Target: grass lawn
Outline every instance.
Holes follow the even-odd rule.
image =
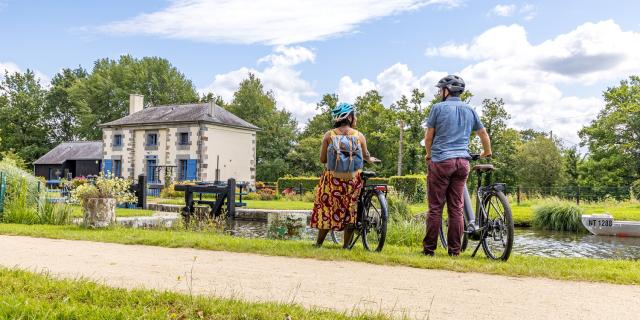
[[[624,202],[617,203],[613,202],[609,203],[605,202],[599,203],[581,204],[580,207],[583,208],[586,214],[609,213],[617,220],[640,221],[640,203]],[[515,202],[511,202],[512,211],[514,222],[516,226],[531,226],[534,214],[533,210],[538,201],[524,201],[518,206]],[[425,203],[421,204],[414,204],[410,205],[411,210],[414,215],[425,213],[428,209],[428,205]]]
[[[515,255],[506,263],[487,260],[483,255],[471,259],[469,250],[455,260],[447,256],[440,247],[435,258],[424,257],[417,246],[402,246],[386,245],[382,253],[375,253],[364,251],[360,244],[351,251],[342,250],[336,245],[331,244],[319,249],[312,247],[310,241],[287,241],[263,239],[251,239],[228,236],[223,234],[172,230],[151,230],[115,228],[100,230],[90,230],[75,226],[20,225],[0,224],[0,234],[29,236],[60,239],[82,240],[128,244],[136,244],[169,247],[184,247],[223,251],[255,253],[269,255],[319,259],[324,260],[346,260],[389,265],[400,265],[428,269],[442,269],[463,272],[477,272],[513,276],[545,277],[555,279],[592,281],[625,284],[640,284],[640,262],[628,260],[603,260],[579,258],[548,258],[531,256]]]
[[[121,217],[144,216],[151,216],[155,212],[151,210],[137,209],[116,208],[116,217]],[[84,217],[83,211],[81,207],[73,204],[72,208],[73,212],[72,217]]]
[[[617,220],[621,220],[640,221],[640,203],[626,202],[602,202],[598,203],[589,203],[580,205],[584,210],[586,214],[605,213],[610,213]],[[311,210],[313,205],[312,202],[284,200],[267,201],[261,200],[242,200],[248,204],[246,208],[261,209],[288,210]],[[527,227],[532,225],[533,215],[533,209],[538,202],[537,200],[529,200],[527,201],[522,201],[520,205],[516,205],[515,201],[511,202],[512,211],[514,222],[516,226]],[[426,213],[428,209],[427,203],[410,204],[410,211],[415,215]],[[169,199],[155,198],[154,202],[165,204],[184,204],[184,199]]]
[[[46,275],[0,268],[0,318],[5,319],[275,319],[280,320],[289,315],[294,319],[388,319],[382,315],[350,315],[335,312],[306,309],[298,305],[271,303],[253,303],[237,300],[195,296],[147,290],[133,290],[117,289],[82,280],[58,280]]]

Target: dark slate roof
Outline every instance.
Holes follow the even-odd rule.
[[[68,160],[97,160],[102,159],[103,145],[102,141],[80,141],[76,142],[64,142],[60,144],[43,156],[34,162],[34,164],[61,164]]]
[[[149,107],[145,108],[141,111],[126,116],[117,120],[105,123],[101,125],[102,127],[113,126],[148,124],[179,122],[197,122],[202,121],[226,126],[237,127],[252,130],[259,130],[259,128],[224,109],[216,105],[212,116],[209,113],[209,103],[195,104],[172,105]]]

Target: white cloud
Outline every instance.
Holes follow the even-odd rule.
[[[128,20],[115,22],[99,27],[98,30],[116,34],[146,34],[172,38],[214,42],[285,44],[292,44],[325,39],[354,31],[358,25],[376,19],[418,9],[430,5],[453,7],[460,5],[463,0],[328,0],[324,1],[308,0],[233,0],[172,0],[168,7],[159,11],[141,14]]]
[[[20,68],[15,63],[9,62],[0,62],[0,77],[4,77],[4,76],[6,72],[10,73],[21,72]]]
[[[436,90],[434,86],[437,81],[447,74],[443,72],[430,71],[419,77],[415,76],[406,64],[396,63],[378,74],[375,82],[368,79],[363,79],[354,82],[349,76],[343,76],[340,80],[338,86],[338,95],[341,101],[354,102],[357,97],[371,90],[376,90],[383,95],[383,101],[387,106],[396,101],[403,95],[409,96],[414,88],[418,88],[423,91],[429,96],[434,95]]]
[[[535,6],[530,4],[524,4],[520,6],[513,4],[498,4],[490,10],[487,14],[487,16],[495,16],[504,17],[519,16],[523,18],[524,20],[529,21],[535,18],[536,12]]]
[[[505,17],[511,16],[517,10],[517,6],[514,4],[502,5],[504,4],[497,4],[490,12],[490,14]]]
[[[562,85],[578,88],[599,83],[616,81],[640,72],[640,33],[622,30],[614,21],[609,20],[596,23],[586,23],[569,32],[537,44],[530,43],[524,28],[518,25],[500,26],[487,30],[469,43],[459,44],[444,44],[443,46],[427,49],[426,55],[470,60],[473,62],[459,72],[468,83],[469,88],[480,98],[496,96],[504,98],[513,117],[513,123],[522,128],[531,127],[560,134],[573,143],[578,141],[576,131],[595,117],[604,104],[598,92],[589,97],[566,96],[561,89]]]
[[[25,72],[17,64],[10,62],[0,62],[0,78],[4,78],[6,72],[7,73],[12,74],[18,72]],[[40,83],[43,87],[48,88],[50,85],[50,78],[45,74],[37,70],[32,70],[36,78]]]
[[[245,67],[222,74],[215,75],[213,82],[206,88],[198,90],[202,93],[211,92],[222,96],[225,101],[231,101],[234,93],[237,89],[240,82],[247,77],[249,73],[255,74],[262,82],[265,89],[272,91],[279,107],[290,111],[302,126],[316,111],[316,104],[308,101],[319,98],[310,83],[303,79],[300,71],[294,68],[297,64],[315,61],[315,53],[310,49],[299,46],[292,47],[278,46],[273,53],[257,60],[259,64],[266,63],[266,67],[260,70]]]
[[[525,20],[528,21],[532,20],[536,15],[536,10],[534,5],[529,4],[525,4],[520,8],[519,13],[523,15]]]
[[[595,117],[604,105],[600,91],[578,96],[565,94],[561,88],[569,86],[583,91],[594,90],[587,86],[611,83],[640,72],[640,33],[622,30],[614,21],[603,21],[596,23],[586,23],[569,32],[562,34],[538,44],[532,44],[527,37],[526,29],[520,25],[498,26],[487,30],[468,43],[446,43],[439,47],[427,48],[427,56],[452,58],[470,61],[468,65],[460,70],[448,70],[448,72],[459,74],[466,80],[467,86],[475,95],[472,102],[477,107],[484,98],[500,97],[505,100],[507,109],[512,116],[511,124],[521,129],[528,128],[553,132],[570,144],[578,143],[577,131]],[[397,100],[401,94],[409,94],[411,89],[419,88],[427,92],[428,96],[434,92],[432,85],[447,72],[430,71],[421,76],[415,75],[405,64],[395,64],[380,73],[374,81],[366,79],[354,80],[347,76],[341,78],[339,84],[340,97],[355,97],[370,89],[378,89],[388,103]]]

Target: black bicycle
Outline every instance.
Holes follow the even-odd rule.
[[[475,210],[478,214],[477,222],[467,187],[465,188],[464,199],[464,230],[461,241],[461,251],[466,250],[469,239],[479,241],[471,256],[474,257],[481,245],[487,257],[496,260],[507,261],[512,251],[514,234],[514,226],[511,209],[506,194],[506,183],[491,183],[491,174],[494,169],[493,164],[478,164],[471,169],[477,173],[476,206]],[[440,239],[443,247],[447,249],[447,239],[448,219],[443,216],[442,223],[440,227]],[[472,161],[480,158],[478,154],[472,154]]]
[[[366,185],[369,178],[376,177],[376,173],[371,171],[362,171],[361,176],[364,186],[359,196],[357,206],[357,219],[354,227],[355,229],[351,240],[347,245],[348,249],[352,249],[357,242],[361,237],[363,245],[366,250],[380,252],[384,245],[387,231],[388,211],[386,198],[387,190],[387,185],[381,184]],[[342,235],[332,229],[331,234],[331,238],[334,243],[342,243]]]

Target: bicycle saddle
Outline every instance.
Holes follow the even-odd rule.
[[[493,165],[491,164],[477,164],[479,165],[475,165],[473,168],[474,171],[483,172],[487,172],[492,171],[495,169]]]
[[[367,178],[375,177],[377,174],[375,172],[371,171],[362,171],[361,173],[361,177],[364,179],[369,179]]]

